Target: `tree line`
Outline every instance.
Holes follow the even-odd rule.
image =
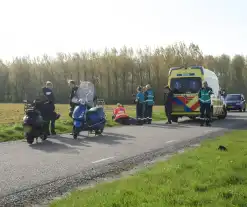
[[[224,53],[220,56],[204,55],[199,46],[193,43],[187,45],[183,43],[178,43],[165,47],[159,47],[154,50],[149,48],[133,50],[133,48],[122,47],[120,50],[114,48],[110,49],[105,49],[103,53],[93,51],[70,54],[58,53],[55,59],[46,55],[34,58],[26,57],[17,57],[8,62],[0,60],[0,102],[20,102],[24,99],[34,99],[40,95],[41,89],[48,80],[52,82],[54,86],[54,91],[57,103],[68,103],[68,97],[70,90],[67,83],[67,79],[73,79],[78,82],[82,80],[92,81],[96,87],[98,97],[102,98],[109,104],[113,104],[120,102],[127,104],[132,103],[133,99],[132,94],[136,92],[136,86],[151,83],[156,95],[156,103],[162,104],[163,97],[163,85],[167,84],[169,68],[186,64],[193,64],[201,65],[214,71],[219,77],[221,87],[226,89],[229,93],[243,93],[247,95],[246,90],[247,70],[246,57],[240,55],[236,55],[232,58]]]

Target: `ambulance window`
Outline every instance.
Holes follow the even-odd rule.
[[[171,88],[174,92],[175,93],[181,94],[184,93],[195,93],[199,92],[199,91],[202,86],[201,82],[201,78],[195,77],[187,77],[185,78],[175,78],[171,79],[171,83],[170,84]]]

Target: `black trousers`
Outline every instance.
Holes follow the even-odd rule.
[[[145,109],[146,114],[145,112],[145,118],[149,120],[153,120],[152,119],[153,105],[150,105],[146,104]]]
[[[143,114],[144,110],[144,104],[142,103],[137,103],[136,106],[136,118],[139,119],[143,120],[144,116],[144,112]]]
[[[209,103],[200,103],[200,118],[202,123],[206,122],[208,124],[210,122],[211,118],[211,104]]]
[[[124,117],[126,118],[120,118],[116,120],[115,121],[120,124],[123,125],[133,125],[137,124],[137,120],[133,118],[129,117]]]
[[[54,133],[55,131],[55,120],[45,120],[43,126],[44,124],[44,129],[47,134]]]
[[[172,119],[171,115],[172,111],[172,106],[170,105],[165,105],[165,113],[167,117],[169,123],[170,122],[171,124]]]

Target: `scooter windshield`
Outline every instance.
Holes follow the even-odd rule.
[[[94,103],[95,89],[94,84],[88,81],[82,81],[81,80],[80,85],[76,93],[76,97],[78,98],[78,103],[79,101],[83,102],[92,107]]]

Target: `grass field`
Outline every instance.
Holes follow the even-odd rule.
[[[23,139],[23,129],[21,124],[24,114],[24,104],[0,104],[0,142],[14,140]],[[56,129],[57,133],[66,133],[71,132],[72,128],[72,121],[68,114],[69,110],[69,106],[65,104],[56,104],[56,111],[60,113],[61,117],[56,123]],[[164,110],[163,106],[155,106],[153,110],[153,120],[157,121],[158,120],[165,120]],[[105,126],[111,127],[117,124],[111,120],[112,110],[117,106],[113,105],[105,105],[105,109],[107,116],[107,125]],[[130,106],[126,106],[127,112],[129,115],[135,117],[135,106],[134,105]]]
[[[247,207],[247,130],[244,131],[235,131],[227,134],[213,141],[205,141],[201,147],[175,156],[168,161],[158,163],[153,167],[140,172],[133,176],[126,177],[114,182],[99,184],[95,187],[80,191],[74,191],[67,197],[61,200],[56,200],[49,207],[66,207],[70,206],[77,207],[145,207],[194,207],[198,206],[209,207]],[[224,145],[229,151],[221,151],[217,150],[219,145]]]

